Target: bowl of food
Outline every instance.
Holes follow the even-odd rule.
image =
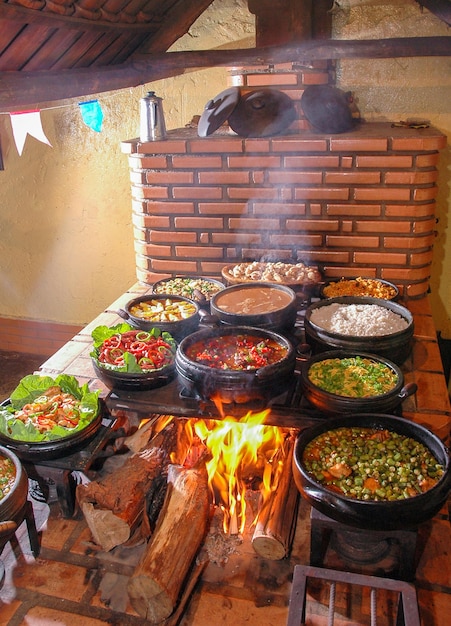
[[[360,351],[385,357],[400,365],[406,360],[412,349],[414,326],[413,317],[407,308],[393,301],[376,298],[352,297],[332,298],[313,303],[306,309],[304,324],[306,340],[311,347],[314,354],[333,349]]]
[[[156,328],[149,330],[136,329],[126,322],[110,327],[101,325],[92,330],[93,348],[90,354],[95,372],[99,378],[109,388],[116,391],[145,391],[165,385],[173,379],[175,374],[175,357],[177,345],[171,334]]]
[[[166,294],[170,296],[176,295],[185,297],[196,302],[202,307],[208,307],[211,299],[214,295],[224,289],[225,285],[217,279],[198,276],[177,276],[175,277],[162,279],[154,283],[151,290],[155,294]]]
[[[300,363],[300,379],[304,397],[319,410],[329,415],[338,415],[349,412],[370,412],[389,413],[393,411],[407,398],[415,393],[418,386],[414,383],[404,384],[404,377],[400,368],[392,361],[372,354],[335,350],[322,353]]]
[[[323,284],[320,289],[320,297],[325,298],[333,298],[346,296],[357,297],[367,297],[378,298],[386,300],[396,300],[399,296],[399,290],[397,286],[387,281],[376,278],[367,278],[359,276],[355,278],[342,278],[338,280],[331,280]]]
[[[282,393],[290,383],[294,374],[296,355],[291,343],[283,336],[275,332],[258,328],[239,326],[221,326],[217,328],[206,328],[198,331],[185,338],[178,346],[176,357],[176,367],[179,378],[189,392],[203,399],[217,398],[226,403],[243,403],[254,400],[267,400],[274,395]]]
[[[210,308],[211,314],[217,317],[221,323],[231,325],[251,326],[274,330],[288,329],[294,326],[297,314],[297,296],[291,288],[283,285],[255,282],[234,285],[226,288],[214,296],[211,301]]]
[[[128,302],[124,309],[118,311],[119,315],[134,327],[147,331],[157,328],[171,334],[176,340],[180,340],[197,329],[200,321],[199,304],[186,297],[176,295],[160,294],[153,294],[134,298]]]
[[[229,285],[252,282],[265,282],[302,288],[311,287],[317,287],[321,279],[321,274],[318,267],[306,265],[301,262],[296,263],[252,261],[225,265],[222,270],[222,276]]]
[[[87,384],[80,385],[75,377],[60,373],[56,378],[32,374],[22,378],[18,385],[0,407],[0,443],[12,450],[23,460],[53,459],[72,453],[85,445],[96,434],[102,420],[102,406],[99,400],[99,392],[90,390]]]
[[[311,505],[325,515],[344,524],[364,529],[377,530],[411,529],[432,518],[445,504],[451,489],[451,469],[449,452],[439,437],[424,427],[409,420],[391,415],[363,413],[334,418],[302,431],[296,440],[293,458],[293,476],[300,493]]]
[[[0,521],[15,520],[16,516],[19,514],[26,502],[28,493],[28,478],[25,470],[16,454],[11,450],[4,446],[0,446]],[[1,528],[0,531],[0,552],[2,547],[1,540]]]

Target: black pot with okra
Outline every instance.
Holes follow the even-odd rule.
[[[372,413],[361,413],[332,418],[301,432],[296,441],[293,459],[293,473],[296,485],[303,496],[312,506],[328,517],[346,525],[369,530],[389,530],[412,529],[435,516],[446,503],[451,487],[451,467],[449,451],[439,437],[426,428],[409,420],[392,415]]]

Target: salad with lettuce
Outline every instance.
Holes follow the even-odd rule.
[[[82,430],[96,418],[100,410],[99,399],[99,391],[90,391],[87,383],[81,386],[75,377],[64,374],[59,375],[55,378],[32,374],[23,378],[11,394],[9,400],[0,406],[0,433],[16,441],[27,442],[37,442],[52,441],[67,437]]]
[[[98,366],[109,371],[136,373],[147,373],[160,370],[174,364],[177,345],[171,334],[154,327],[150,331],[136,329],[126,322],[110,327],[104,325],[96,327],[92,332],[93,348],[90,354]]]

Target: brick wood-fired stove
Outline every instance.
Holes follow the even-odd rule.
[[[266,71],[251,68],[231,70],[232,82],[244,92],[263,87],[277,88],[293,98],[298,116],[285,134],[268,137],[242,138],[223,127],[208,137],[199,138],[196,128],[187,127],[170,131],[164,141],[142,143],[137,139],[123,141],[122,148],[129,158],[137,277],[140,282],[149,284],[169,275],[201,275],[219,277],[225,264],[251,260],[292,260],[319,265],[326,278],[362,275],[389,280],[399,285],[402,298],[421,298],[428,290],[436,224],[435,211],[438,152],[446,146],[446,136],[432,127],[418,129],[394,126],[388,122],[358,122],[351,132],[327,135],[312,131],[303,115],[300,101],[304,89],[310,84],[331,84],[331,72],[326,63],[301,68],[294,63],[268,67]]]

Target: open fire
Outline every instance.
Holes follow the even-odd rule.
[[[269,409],[256,413],[249,412],[240,420],[227,416],[222,420],[190,420],[187,425],[194,433],[206,448],[210,457],[206,464],[209,485],[212,492],[214,502],[223,512],[223,531],[232,534],[243,533],[246,525],[246,494],[248,490],[260,491],[260,510],[278,487],[288,453],[290,437],[288,431],[277,427],[264,425],[265,416],[269,413]]]

